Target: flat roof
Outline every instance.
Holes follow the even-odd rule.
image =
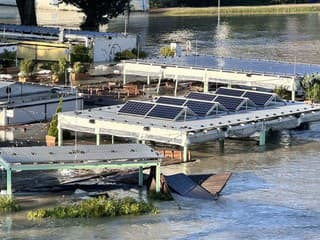
[[[111,145],[99,145],[101,146],[91,145],[63,146],[59,147],[48,147],[44,146],[36,147],[16,147],[0,148],[0,162],[8,166],[30,164],[57,164],[70,163],[77,164],[81,163],[85,164],[94,161],[101,163],[111,163],[109,164],[132,162],[132,161],[141,162],[148,160],[157,160],[161,158],[161,156],[151,148],[143,144],[115,144]]]
[[[145,59],[139,59],[138,61],[128,60],[124,62],[137,62],[151,64],[156,64],[164,66],[170,66],[189,67],[200,68],[217,69],[227,71],[236,71],[250,73],[269,74],[273,75],[288,76],[297,76],[295,75],[303,76],[309,74],[316,73],[320,73],[320,65],[311,64],[295,63],[283,62],[277,61],[259,60],[253,59],[233,58],[221,57],[206,55],[200,55],[196,56],[194,55],[192,56],[170,57],[164,57]]]

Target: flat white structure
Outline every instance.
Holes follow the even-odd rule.
[[[142,144],[116,144],[118,145],[98,146],[87,145],[56,147],[33,147],[1,148],[0,151],[0,165],[6,170],[7,184],[7,194],[12,196],[12,172],[15,171],[51,170],[66,169],[85,169],[110,168],[114,169],[125,168],[139,168],[139,186],[143,186],[143,167],[156,167],[156,191],[160,192],[160,168],[161,156],[151,148]]]
[[[182,56],[184,57],[152,58],[154,59],[122,61],[123,82],[126,83],[126,76],[131,75],[146,76],[148,84],[151,78],[155,78],[159,79],[158,90],[162,79],[174,79],[177,87],[179,81],[196,81],[204,83],[204,92],[209,91],[209,83],[216,83],[225,84],[230,87],[234,85],[252,87],[256,87],[273,90],[277,87],[283,87],[292,93],[292,100],[295,100],[295,91],[300,89],[300,78],[307,74],[320,72],[320,66],[307,64],[297,64],[281,62],[230,58],[224,58],[212,56]]]
[[[55,113],[60,97],[63,96],[63,100],[62,111],[69,111],[83,108],[83,99],[70,91],[71,90],[61,91],[50,86],[28,83],[10,82],[0,81],[0,126],[12,125],[30,123],[50,120]]]
[[[249,109],[227,114],[228,113],[215,114],[201,118],[192,118],[185,120],[168,120],[156,118],[130,115],[118,113],[122,105],[91,109],[78,112],[70,112],[60,113],[58,117],[59,139],[59,145],[63,144],[62,134],[64,130],[68,130],[95,134],[97,145],[100,144],[101,135],[108,135],[120,137],[134,139],[138,141],[151,141],[173,145],[177,145],[183,147],[184,151],[184,159],[187,159],[188,146],[194,144],[214,140],[222,140],[226,138],[235,136],[240,137],[249,137],[256,133],[260,133],[260,145],[265,145],[265,134],[267,130],[278,130],[295,128],[305,123],[320,120],[320,105],[310,105],[299,102],[286,102],[286,104],[282,103],[278,103],[268,107],[257,109]]]

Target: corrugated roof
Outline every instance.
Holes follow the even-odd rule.
[[[65,146],[59,147],[47,147],[43,146],[37,147],[16,147],[0,148],[0,158],[8,164],[22,164],[55,163],[59,164],[64,163],[75,163],[93,161],[110,162],[108,161],[124,162],[136,160],[140,161],[147,160],[157,159],[161,158],[158,153],[146,145],[142,144],[115,144],[111,145],[102,145],[98,146],[94,145]]]

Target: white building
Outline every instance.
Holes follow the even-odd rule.
[[[58,104],[61,96],[63,96],[63,100],[62,111],[70,111],[83,108],[83,98],[77,96],[70,91],[66,92],[58,91],[60,90],[49,86],[30,83],[9,82],[5,81],[0,81],[0,126],[12,125],[30,123],[34,122],[47,121],[51,119],[55,113]]]

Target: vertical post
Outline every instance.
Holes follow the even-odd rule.
[[[207,69],[205,69],[203,80],[204,80],[204,84],[203,89],[204,93],[208,92],[209,90],[209,84],[207,74]]]
[[[123,85],[127,84],[126,83],[126,75],[125,64],[126,64],[124,61],[123,66]]]
[[[139,168],[139,175],[138,186],[141,187],[143,186],[143,168],[141,165]]]
[[[156,192],[160,192],[161,188],[160,190],[161,187],[160,178],[160,161],[159,161],[156,166]]]
[[[6,169],[7,177],[7,195],[10,196],[12,195],[12,173],[10,168],[8,169]]]
[[[176,76],[175,81],[175,85],[174,96],[177,96],[178,80]]]
[[[263,125],[260,132],[259,141],[259,146],[264,146],[266,142],[266,130],[264,126]]]
[[[224,138],[219,138],[219,148],[221,153],[225,152],[224,151]]]
[[[188,160],[188,146],[186,143],[183,147],[183,162],[187,162]]]
[[[63,130],[59,125],[58,127],[58,146],[62,146],[63,144]]]
[[[100,133],[96,133],[96,144],[98,147],[101,143],[101,134]]]
[[[114,136],[112,134],[111,139],[111,144],[114,144]]]
[[[218,25],[220,25],[220,0],[218,0]]]
[[[291,99],[293,101],[295,101],[295,87],[296,89],[295,83],[295,79],[293,76],[292,80],[292,84]]]
[[[157,94],[159,94],[161,82],[161,76],[160,74],[157,86]]]
[[[147,78],[147,85],[150,85],[150,75],[148,73]]]

